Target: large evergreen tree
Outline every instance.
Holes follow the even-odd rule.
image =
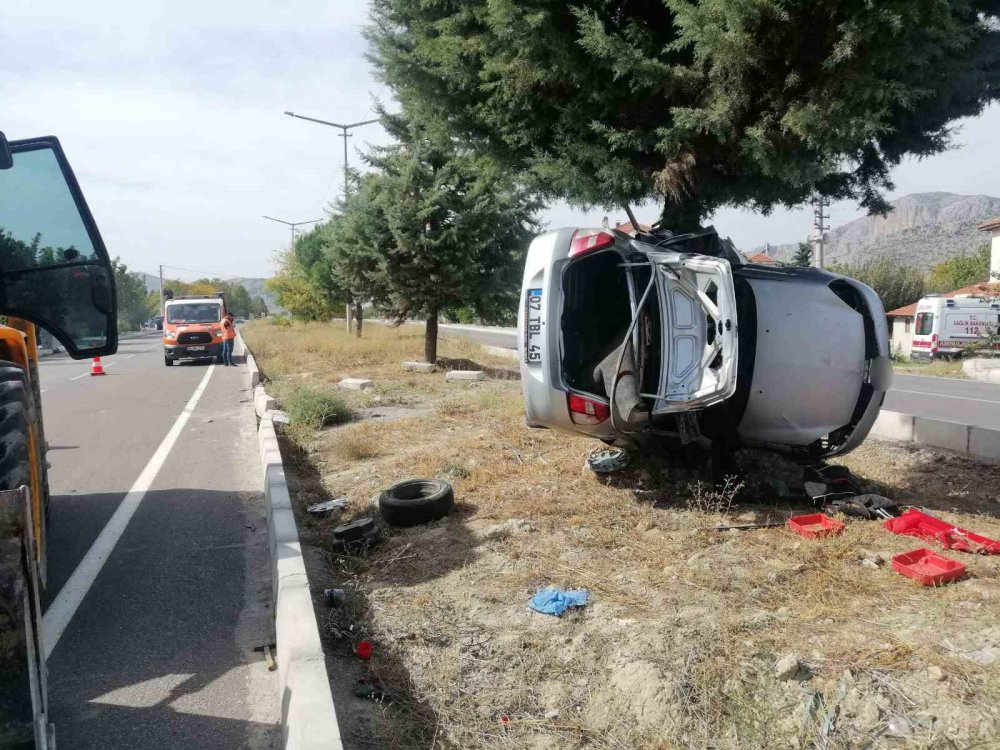
[[[793,257],[792,264],[796,266],[808,267],[812,265],[812,248],[809,242],[799,242],[795,256]]]
[[[570,4],[549,0],[373,0],[372,59],[409,114],[517,168],[527,168],[546,191],[581,204],[614,205],[656,197],[663,202],[663,219],[671,228],[690,229],[720,206],[739,205],[766,211],[777,205],[797,205],[815,193],[835,199],[854,198],[874,213],[889,210],[882,193],[892,187],[888,171],[907,155],[926,156],[947,148],[952,120],[976,114],[1000,93],[1000,2],[993,0],[582,0]]]
[[[489,320],[516,306],[525,251],[536,226],[533,215],[537,205],[524,190],[490,160],[457,148],[452,140],[438,137],[401,118],[385,116],[382,122],[399,143],[374,150],[366,158],[375,171],[360,181],[360,189],[349,198],[331,235],[329,254],[333,268],[355,293],[372,300],[396,319],[423,318],[426,322],[425,357],[428,362],[436,362],[438,317],[445,308],[471,306],[478,317]]]

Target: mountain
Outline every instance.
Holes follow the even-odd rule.
[[[893,210],[885,217],[865,216],[829,231],[824,253],[826,264],[853,263],[878,254],[887,256],[899,264],[915,266],[925,271],[937,263],[972,251],[989,239],[976,229],[976,225],[1000,215],[1000,198],[982,195],[965,196],[951,193],[935,192],[906,195],[892,202]],[[774,258],[785,261],[791,260],[797,248],[797,243],[768,246],[766,252]]]
[[[281,312],[282,308],[277,304],[274,295],[265,289],[265,283],[268,279],[248,277],[244,278],[225,279],[234,283],[242,284],[247,291],[251,298],[258,296],[262,297],[267,305],[268,309],[274,312]],[[140,272],[143,277],[147,291],[159,291],[159,277],[155,275]]]

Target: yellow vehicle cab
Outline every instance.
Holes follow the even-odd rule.
[[[221,356],[224,338],[223,319],[227,312],[223,295],[219,293],[214,297],[201,296],[167,297],[164,306],[163,333],[164,361],[166,366],[172,366],[175,361],[186,359],[215,358]]]

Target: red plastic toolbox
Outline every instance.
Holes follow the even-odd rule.
[[[787,524],[790,529],[803,537],[812,539],[837,535],[843,532],[845,525],[839,521],[821,513],[794,516],[788,519]]]
[[[965,574],[966,568],[964,564],[946,557],[942,556],[927,548],[920,548],[894,556],[892,560],[892,566],[894,570],[927,586],[942,584],[960,578]]]

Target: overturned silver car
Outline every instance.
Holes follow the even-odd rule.
[[[530,245],[524,273],[519,318],[522,385],[528,425],[580,433],[611,442],[620,437],[645,433],[684,443],[703,439],[777,448],[818,459],[852,450],[865,438],[877,416],[892,376],[886,319],[879,299],[869,287],[855,280],[816,269],[751,265],[713,230],[675,236],[663,230],[634,238],[616,231],[563,229],[538,236]]]

